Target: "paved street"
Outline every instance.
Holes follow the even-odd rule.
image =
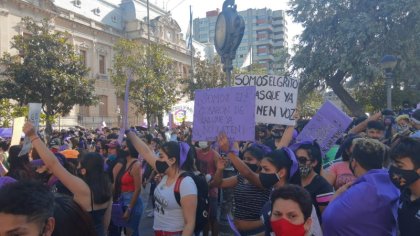
[[[147,189],[142,189],[141,197],[143,201],[144,207],[147,209],[144,209],[143,214],[140,225],[140,235],[143,236],[154,236],[153,227],[153,218],[151,217],[147,217],[147,215],[152,208],[151,201],[150,203],[148,202],[149,198],[149,194],[150,184],[148,184],[146,188]]]

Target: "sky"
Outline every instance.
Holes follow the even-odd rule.
[[[218,7],[221,11],[223,4],[224,0],[150,0],[150,2],[171,11],[172,16],[178,23],[182,29],[183,33],[185,37],[188,26],[189,20],[189,6],[192,5],[193,17],[194,19],[198,17],[205,18],[206,11],[216,10]],[[285,10],[289,9],[287,0],[236,0],[235,3],[239,12],[250,8],[269,8],[273,10]],[[299,24],[293,23],[290,17],[286,17],[287,22],[289,45],[292,45],[294,36],[298,35],[302,32],[303,28]]]

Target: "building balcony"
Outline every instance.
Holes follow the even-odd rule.
[[[283,26],[284,24],[284,20],[280,19],[278,20],[274,20],[272,23],[273,26]]]
[[[268,38],[259,39],[257,38],[256,42],[255,40],[255,45],[273,45],[273,40]]]
[[[255,60],[260,61],[274,61],[274,56],[271,54],[258,54],[255,56]]]
[[[108,80],[109,78],[109,76],[105,74],[101,74],[99,73],[97,74],[96,75],[96,79],[101,80]]]
[[[273,27],[272,24],[264,23],[266,24],[260,24],[255,26],[255,30],[257,31],[264,30],[273,31]]]
[[[280,47],[285,47],[285,43],[284,40],[279,40],[281,41],[276,41],[273,43],[273,47],[277,48]]]

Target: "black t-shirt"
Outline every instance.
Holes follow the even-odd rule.
[[[320,204],[316,201],[316,197],[321,194],[329,193],[334,191],[332,185],[329,184],[326,180],[326,179],[319,175],[316,175],[312,180],[310,184],[304,187],[311,195],[312,200],[313,204],[314,205],[317,212],[318,218],[321,221],[322,218],[321,213],[319,208]]]
[[[398,223],[400,232],[400,236],[420,236],[420,199],[416,199],[415,201],[411,201],[410,198],[411,192],[407,189],[401,193],[400,202],[398,212]]]

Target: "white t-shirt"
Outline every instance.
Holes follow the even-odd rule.
[[[154,191],[155,203],[154,222],[153,229],[161,231],[174,232],[183,231],[185,223],[181,206],[177,202],[175,198],[174,189],[176,181],[170,186],[166,186],[167,176],[164,176]],[[180,185],[180,195],[181,199],[186,196],[191,195],[197,195],[197,188],[192,178],[188,176],[183,178]]]

